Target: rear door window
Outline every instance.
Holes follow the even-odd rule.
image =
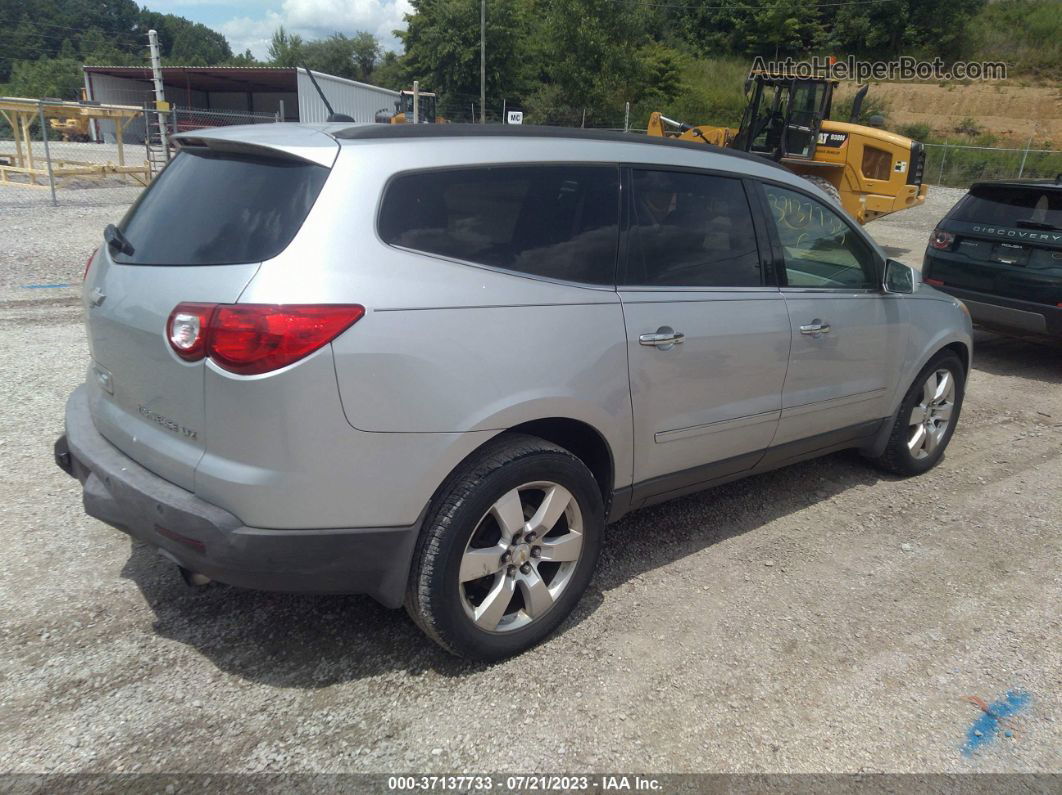
[[[1016,228],[1042,229],[1046,231],[1062,230],[1062,190],[1048,190],[1034,186],[1025,187],[1009,186],[975,186],[954,210],[951,219],[962,222],[977,223]]]
[[[525,166],[521,165],[445,170],[398,175],[389,185],[379,217],[379,234],[386,243],[435,255],[516,271],[525,274],[595,285],[613,285],[618,239],[619,178],[616,166]]]
[[[183,149],[142,194],[118,226],[135,251],[131,254],[114,254],[115,262],[140,265],[217,265],[259,262],[276,256],[291,242],[315,201],[330,171],[326,167],[301,160],[255,156],[229,152]]]
[[[632,216],[626,273],[622,283],[629,285],[664,287],[730,287],[759,286],[763,284],[760,260],[749,204],[741,180],[705,174],[636,169],[632,175]]]

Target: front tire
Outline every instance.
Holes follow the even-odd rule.
[[[492,662],[521,652],[545,639],[567,617],[588,585],[598,556],[604,525],[604,506],[598,483],[582,461],[563,448],[536,437],[508,433],[492,441],[457,470],[444,484],[429,513],[415,552],[405,605],[408,613],[427,635],[455,655]]]
[[[888,471],[907,476],[921,474],[935,466],[942,456],[954,432],[963,402],[966,374],[960,359],[953,352],[943,352],[934,357],[917,376],[901,404],[888,442],[882,455],[873,461]]]

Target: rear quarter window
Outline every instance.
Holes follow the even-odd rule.
[[[286,248],[300,228],[329,174],[328,168],[301,160],[205,150],[183,149],[178,154],[132,206],[119,227],[134,249],[133,255],[115,254],[115,262],[139,265],[217,265],[257,262],[272,258]]]
[[[613,285],[619,233],[619,174],[616,166],[546,166],[522,165],[453,169],[398,175],[387,188],[379,218],[379,234],[386,243],[430,254],[516,271],[524,274],[597,285]]]

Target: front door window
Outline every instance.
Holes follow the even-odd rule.
[[[763,185],[783,253],[787,286],[827,289],[872,289],[878,285],[877,267],[872,251],[847,222],[837,213],[822,203],[803,194],[773,185]]]

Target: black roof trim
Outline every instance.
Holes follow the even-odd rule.
[[[992,180],[978,181],[970,185],[970,190],[977,188],[1010,187],[1023,188],[1035,187],[1044,188],[1053,188],[1062,190],[1062,174],[1055,178],[1036,178]]]
[[[778,168],[788,173],[787,169],[768,158],[732,149],[719,148],[708,144],[661,137],[601,130],[550,126],[455,124],[362,124],[331,133],[335,138],[345,140],[393,140],[428,138],[463,138],[478,137],[501,138],[543,138],[615,142],[674,147],[678,147],[703,153],[708,152],[743,159]]]

